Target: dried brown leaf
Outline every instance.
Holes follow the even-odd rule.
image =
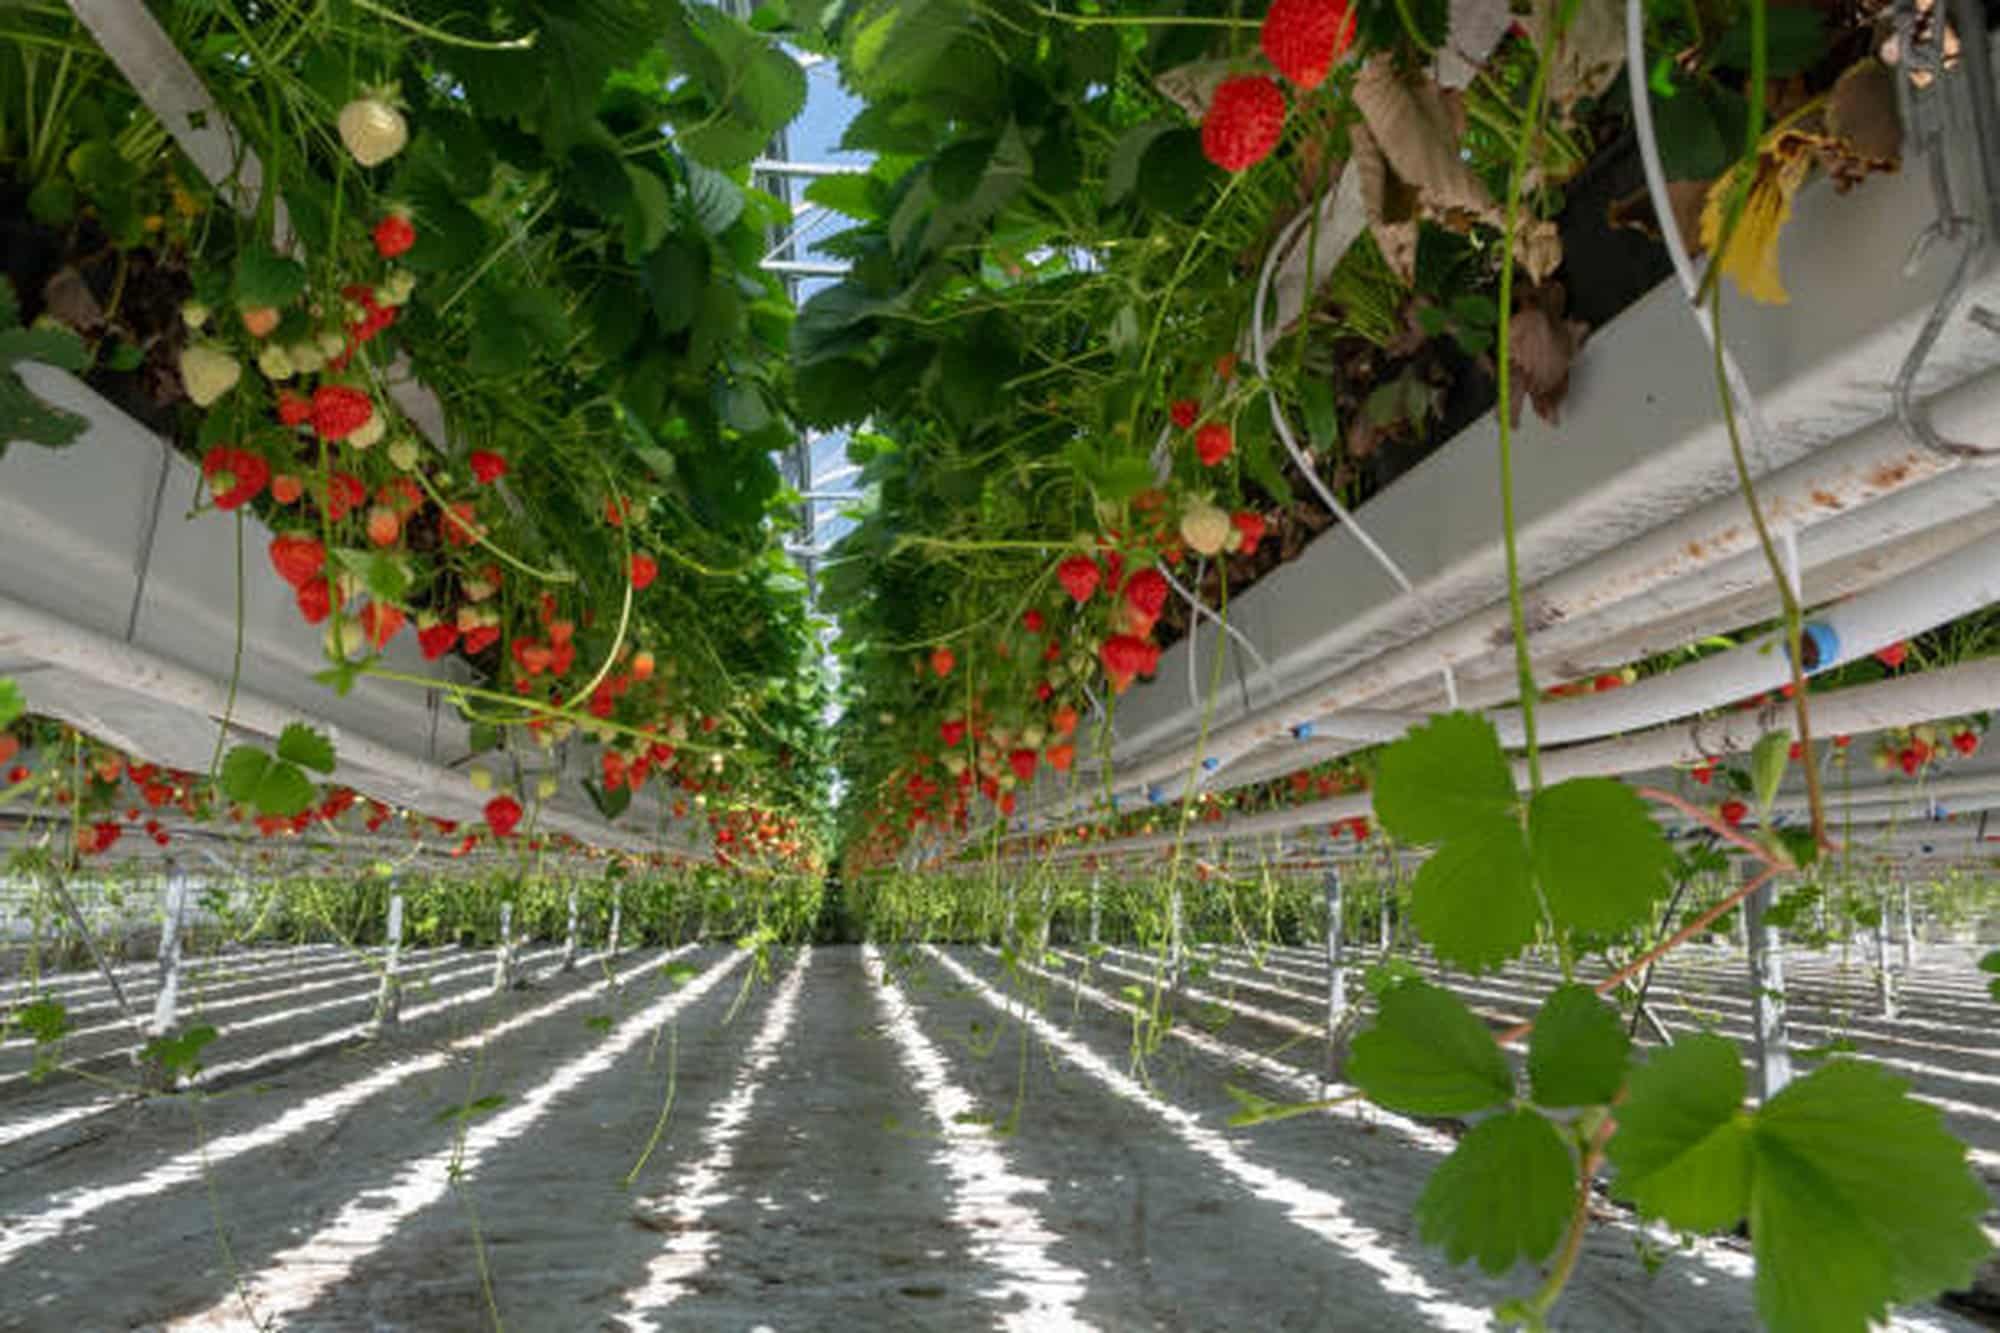
[[[45,283],[42,294],[47,314],[79,334],[92,335],[101,329],[105,320],[104,312],[87,282],[75,268],[66,266],[55,273]]]
[[[1548,96],[1551,104],[1567,114],[1577,101],[1598,96],[1615,79],[1625,62],[1624,4],[1617,0],[1580,0],[1570,23],[1564,33],[1549,72]],[[1537,42],[1566,0],[1536,0],[1525,24]]]
[[[1510,322],[1509,352],[1515,386],[1524,391],[1540,417],[1551,425],[1559,424],[1560,408],[1568,388],[1571,366],[1588,330],[1586,324],[1565,318],[1566,294],[1560,284],[1548,284],[1532,290]],[[1520,422],[1521,398],[1517,393],[1511,404],[1514,424]]]
[[[1468,87],[1513,23],[1514,17],[1506,0],[1451,0],[1448,38],[1437,57],[1436,75],[1439,85],[1448,90]]]
[[[1387,266],[1406,284],[1413,284],[1418,230],[1414,217],[1415,193],[1396,176],[1365,124],[1355,124],[1351,129],[1350,169],[1354,174],[1374,239]]]
[[[1538,284],[1552,276],[1563,260],[1563,247],[1559,231],[1554,221],[1536,220],[1527,223],[1518,229],[1515,245],[1515,255],[1523,270]]]
[[[1450,101],[1433,82],[1410,79],[1397,71],[1391,57],[1383,53],[1368,60],[1357,77],[1352,94],[1382,155],[1398,176],[1415,188],[1425,209],[1432,214],[1462,214],[1499,225],[1499,211],[1483,183],[1460,155],[1455,111]]]
[[[1901,159],[1903,131],[1898,112],[1894,76],[1881,62],[1866,58],[1844,71],[1829,94],[1824,118],[1829,132],[1843,141],[1854,155],[1890,170]]]
[[[1215,88],[1237,68],[1229,61],[1205,60],[1181,65],[1161,72],[1154,79],[1155,88],[1166,98],[1182,108],[1197,123],[1204,118]]]

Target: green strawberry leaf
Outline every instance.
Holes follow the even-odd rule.
[[[1530,825],[1536,873],[1549,910],[1557,925],[1597,933],[1617,933],[1649,918],[1655,902],[1667,892],[1674,854],[1640,798],[1626,785],[1607,778],[1578,778],[1544,789],[1532,799]]]
[[[1442,1247],[1454,1265],[1474,1258],[1488,1274],[1502,1274],[1519,1261],[1540,1262],[1555,1250],[1575,1202],[1577,1186],[1574,1158],[1556,1128],[1544,1116],[1525,1108],[1485,1120],[1473,1128],[1431,1176],[1415,1208],[1423,1242]]]
[[[1381,995],[1377,1021],[1354,1038],[1347,1066],[1347,1077],[1377,1103],[1389,1109],[1415,1114],[1448,1115],[1469,1114],[1503,1104],[1514,1095],[1514,1079],[1506,1060],[1484,1024],[1451,992],[1418,980],[1394,985]]]
[[[1787,1086],[1758,1112],[1750,1135],[1755,1164],[1749,1211],[1757,1261],[1756,1291],[1759,1313],[1775,1333],[1860,1333],[1887,1321],[1890,1305],[1928,1299],[1939,1291],[1969,1286],[1975,1270],[1992,1249],[1978,1222],[1991,1199],[1967,1166],[1964,1148],[1944,1129],[1940,1112],[1907,1096],[1908,1084],[1875,1066],[1839,1058]]]
[[[1530,875],[1529,855],[1517,824],[1508,817],[1487,820],[1459,832],[1422,864],[1411,885],[1411,917],[1421,937],[1448,963],[1476,971],[1497,968],[1514,958],[1534,938],[1542,918]]]
[[[44,999],[21,1007],[13,1014],[13,1021],[39,1045],[52,1043],[61,1039],[70,1030],[67,1010],[60,1002]]]
[[[335,766],[335,754],[333,745],[326,737],[302,723],[293,723],[283,729],[276,748],[278,758],[324,774],[330,774]]]
[[[1572,984],[1559,987],[1545,1000],[1535,1020],[1528,1060],[1528,1072],[1535,1102],[1546,1107],[1603,1105],[1612,1101],[1625,1081],[1630,1042],[1617,1011],[1586,985]]]
[[[0,677],[0,729],[10,725],[26,711],[26,700],[16,682],[10,678]]]
[[[1702,1033],[1655,1052],[1629,1078],[1626,1097],[1617,1109],[1618,1129],[1607,1145],[1607,1157],[1615,1168],[1614,1194],[1635,1204],[1642,1213],[1688,1231],[1709,1231],[1731,1226],[1747,1213],[1751,1195],[1752,1149],[1748,1116],[1743,1106],[1747,1083],[1733,1042]]]
[[[304,812],[313,803],[314,789],[296,764],[270,756],[253,746],[240,745],[231,749],[224,759],[220,776],[222,790],[235,802],[253,807],[261,815],[292,817]]]
[[[1375,815],[1385,829],[1401,842],[1444,843],[1476,827],[1504,820],[1518,824],[1516,813],[1519,803],[1510,769],[1491,722],[1470,713],[1448,713],[1436,717],[1381,752],[1373,792]]]

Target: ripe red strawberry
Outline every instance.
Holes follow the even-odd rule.
[[[1073,744],[1066,742],[1048,747],[1045,756],[1051,768],[1058,772],[1068,772],[1071,768],[1074,760],[1075,748]]]
[[[305,490],[303,480],[294,474],[280,473],[273,476],[270,483],[270,489],[273,499],[282,505],[290,505],[300,499]]]
[[[1138,675],[1151,675],[1157,665],[1160,649],[1149,641],[1130,634],[1120,634],[1108,638],[1100,650],[1100,660],[1116,691],[1122,693]]]
[[[19,740],[9,733],[0,733],[0,765],[12,760],[19,751]]]
[[[224,445],[210,447],[203,458],[202,471],[211,492],[215,506],[222,510],[233,510],[261,493],[270,478],[269,466],[260,455]]]
[[[943,745],[948,748],[957,746],[964,738],[967,728],[966,722],[961,719],[940,722],[940,737]]]
[[[1347,50],[1354,37],[1354,16],[1344,0],[1274,0],[1266,15],[1260,35],[1263,53],[1286,79],[1303,90],[1315,89],[1323,82],[1335,61]]]
[[[30,769],[24,765],[15,765],[7,771],[7,781],[9,785],[18,785],[27,781],[32,775]]]
[[[1907,658],[1909,645],[1904,640],[1876,652],[1874,656],[1884,667],[1892,671],[1901,667]]]
[[[1081,718],[1075,708],[1068,705],[1064,705],[1051,714],[1051,726],[1056,733],[1065,737],[1072,736]]]
[[[1041,758],[1033,748],[1017,748],[1010,751],[1008,758],[1009,766],[1020,781],[1025,782],[1032,780]]]
[[[1913,745],[1904,747],[1897,755],[1898,762],[1906,776],[1915,776],[1924,764],[1924,757],[1917,747]]]
[[[1253,511],[1239,511],[1231,515],[1231,522],[1241,536],[1239,552],[1245,555],[1254,555],[1266,531],[1266,523],[1263,517]]]
[[[1712,764],[1703,764],[1693,769],[1690,775],[1695,782],[1705,786],[1711,783],[1716,767]]]
[[[1851,745],[1852,736],[1842,734],[1833,736],[1833,743],[1837,748],[1846,749]]]
[[[379,651],[399,632],[406,622],[406,613],[394,605],[371,601],[361,608],[358,618],[370,644]]]
[[[407,215],[397,211],[384,216],[374,228],[373,239],[379,256],[385,259],[394,259],[408,252],[418,238],[415,229]]]
[[[344,385],[321,385],[314,391],[311,407],[311,419],[315,432],[324,439],[341,440],[357,431],[370,420],[374,412],[374,406],[368,395],[359,390]]]
[[[294,588],[300,588],[322,571],[326,559],[324,547],[317,539],[297,534],[280,534],[272,539],[268,548],[271,562],[281,578]]]
[[[1615,673],[1604,673],[1595,677],[1593,681],[1593,691],[1600,692],[1614,690],[1623,687],[1626,683],[1622,675]]]
[[[929,658],[929,665],[934,674],[940,678],[948,677],[956,665],[955,655],[949,647],[939,646],[932,651]]]
[[[474,520],[475,507],[471,501],[458,501],[451,504],[445,513],[444,530],[447,539],[452,545],[461,546],[471,545],[483,530]]]
[[[1037,683],[1034,691],[1038,701],[1046,702],[1053,696],[1054,690],[1052,684],[1045,680]]]
[[[1725,824],[1732,828],[1740,826],[1748,814],[1748,807],[1743,801],[1732,798],[1721,803],[1717,811]]]
[[[1286,111],[1285,96],[1270,78],[1252,75],[1227,79],[1216,87],[1201,128],[1201,141],[1205,156],[1224,171],[1240,172],[1268,157],[1281,138]]]
[[[326,504],[328,515],[332,521],[338,522],[354,509],[367,502],[368,492],[364,483],[351,474],[337,472],[331,475],[328,498]]]
[[[466,629],[463,633],[461,644],[464,653],[469,656],[476,656],[497,641],[500,635],[499,625],[481,625]]]
[[[1951,743],[1955,751],[1962,756],[1970,756],[1978,750],[1980,743],[1980,737],[1975,731],[1963,730],[1952,734]]]
[[[277,415],[282,424],[288,427],[295,427],[308,421],[312,416],[312,404],[307,398],[289,390],[280,390],[277,395],[276,406]]]
[[[1158,619],[1168,599],[1169,586],[1165,577],[1158,569],[1149,567],[1134,573],[1123,589],[1123,599],[1127,606],[1149,624]]]
[[[1089,601],[1098,588],[1102,575],[1097,563],[1088,557],[1081,555],[1072,555],[1060,562],[1056,571],[1058,580],[1077,604]]]
[[[491,484],[507,474],[509,466],[505,458],[493,452],[482,450],[475,450],[469,455],[468,462],[477,481],[481,484]]]
[[[397,477],[378,488],[376,498],[378,504],[389,506],[399,519],[406,520],[423,507],[425,497],[415,482],[406,477]]]
[[[1181,429],[1192,428],[1198,419],[1200,410],[1199,403],[1191,399],[1177,399],[1172,402],[1170,408],[1170,417],[1174,424]]]
[[[1023,626],[1030,634],[1041,634],[1045,627],[1045,619],[1041,611],[1037,609],[1031,608],[1023,614],[1022,620]]]
[[[1195,442],[1197,455],[1204,467],[1216,467],[1233,452],[1233,436],[1229,427],[1221,423],[1210,423],[1201,427],[1197,433]]]
[[[366,522],[366,535],[371,544],[377,547],[388,547],[395,544],[401,533],[401,521],[394,509],[378,504],[370,509]]]
[[[453,642],[458,642],[458,627],[449,620],[439,620],[434,624],[421,624],[416,631],[416,645],[424,650],[424,657],[433,662],[451,650]]]
[[[504,794],[492,798],[484,807],[485,820],[495,836],[504,838],[510,835],[518,824],[523,814],[522,807],[513,796]]]
[[[332,607],[332,595],[328,581],[322,578],[315,578],[297,587],[296,600],[302,618],[309,624],[319,625],[329,617]]]
[[[657,576],[658,570],[657,562],[649,555],[642,553],[636,553],[631,557],[630,568],[630,576],[632,585],[635,591],[643,591],[653,583]]]

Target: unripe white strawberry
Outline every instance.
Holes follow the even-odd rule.
[[[1204,556],[1212,556],[1222,551],[1230,535],[1234,530],[1227,513],[1205,499],[1197,499],[1184,512],[1180,525],[1182,539],[1190,549]]]
[[[385,414],[379,410],[371,413],[368,419],[346,437],[346,444],[358,450],[364,450],[371,447],[382,439],[386,432]]]
[[[405,119],[381,91],[372,91],[347,103],[340,111],[337,124],[341,139],[357,162],[364,167],[372,167],[392,158],[404,148],[408,139],[408,129]]]
[[[270,380],[281,382],[292,377],[296,372],[296,368],[285,348],[275,345],[266,345],[258,354],[257,363],[259,371]]]
[[[192,345],[181,352],[179,359],[179,367],[183,385],[190,399],[196,406],[206,408],[219,399],[237,384],[241,376],[241,365],[225,352],[210,346]]]

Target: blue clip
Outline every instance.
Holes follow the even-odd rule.
[[[1202,758],[1201,765],[1205,772],[1214,773],[1219,767],[1219,758],[1212,756]]]
[[[1826,669],[1838,660],[1840,653],[1840,638],[1831,624],[1824,622],[1809,622],[1802,627],[1802,670],[1808,673]]]
[[[1295,724],[1291,730],[1293,738],[1300,741],[1311,739],[1314,734],[1314,724],[1310,721]]]
[[[1146,793],[1147,799],[1154,804],[1162,803],[1165,799],[1164,789],[1158,783],[1148,787]]]

